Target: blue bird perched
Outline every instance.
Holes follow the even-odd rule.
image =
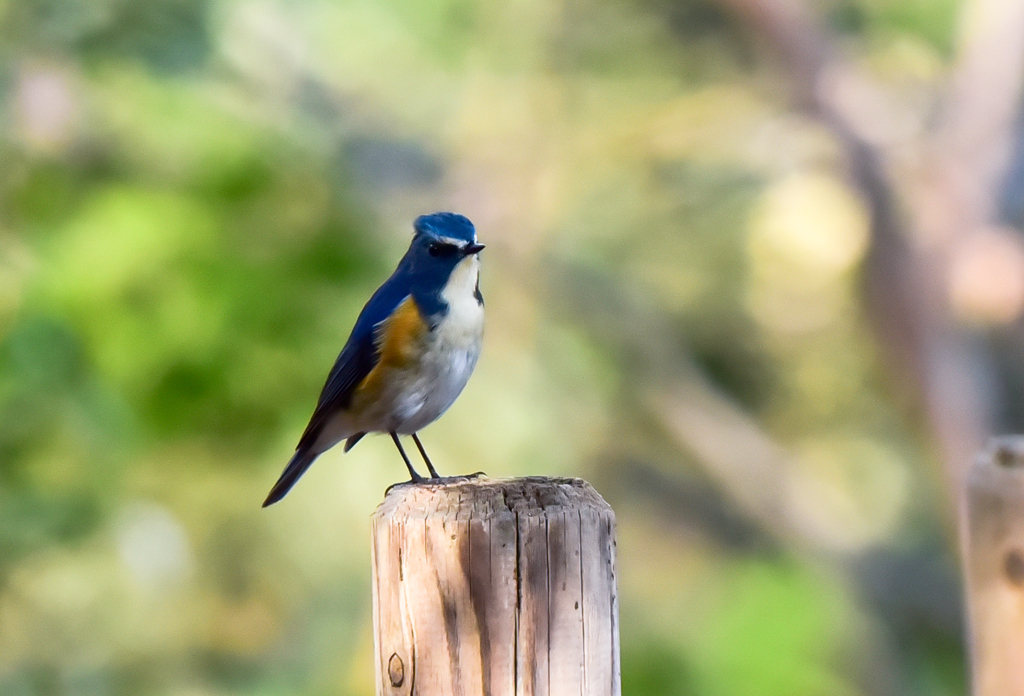
[[[479,252],[485,247],[477,242],[475,227],[466,217],[446,211],[417,217],[411,245],[391,277],[374,293],[360,314],[351,333],[328,376],[312,416],[289,462],[263,504],[264,508],[282,499],[318,456],[344,439],[346,453],[368,432],[389,432],[414,482],[424,481],[413,467],[399,440],[399,434],[411,435],[433,479],[439,477],[416,433],[442,415],[462,392],[476,364],[480,352],[484,322],[483,299],[479,287]]]

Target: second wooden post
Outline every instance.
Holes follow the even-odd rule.
[[[994,440],[986,451],[977,458],[970,470],[965,491],[964,559],[970,632],[973,696],[1024,696],[1024,437],[1005,437]]]
[[[588,483],[578,479],[533,478],[512,480],[468,479],[392,487],[373,517],[373,592],[377,696],[620,696],[614,524],[613,511]]]

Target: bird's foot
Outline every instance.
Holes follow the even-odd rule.
[[[396,487],[412,485],[421,485],[425,484],[442,486],[457,483],[463,481],[474,480],[482,478],[487,478],[487,474],[483,470],[470,474],[450,476],[426,477],[416,474],[408,481],[393,483],[385,490],[385,495]]]

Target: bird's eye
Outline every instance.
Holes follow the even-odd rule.
[[[431,243],[428,247],[428,252],[432,257],[436,257],[440,256],[444,253],[445,249],[445,245],[438,243]]]

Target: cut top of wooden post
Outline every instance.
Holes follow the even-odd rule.
[[[455,696],[616,696],[620,693],[614,526],[613,511],[589,484],[579,479],[529,478],[499,481],[480,477],[392,487],[373,517],[375,653],[378,695]]]
[[[481,477],[441,479],[442,483],[402,484],[392,486],[373,517],[383,519],[399,516],[410,518],[423,518],[441,516],[463,519],[486,517],[497,514],[531,513],[554,509],[585,509],[600,510],[612,514],[611,508],[590,484],[579,478],[528,477],[513,479],[493,479]]]

